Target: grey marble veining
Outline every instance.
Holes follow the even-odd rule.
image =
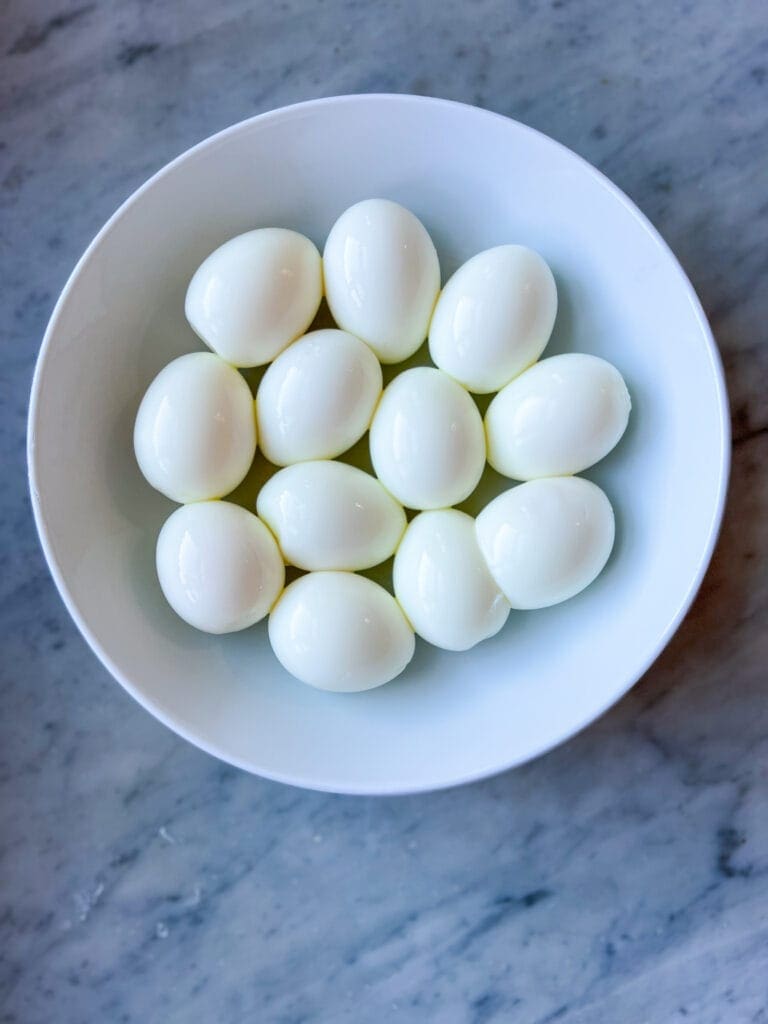
[[[766,166],[768,107],[768,22],[761,2],[724,5],[714,0],[603,4],[597,0],[417,2],[190,0],[7,0],[0,11],[0,229],[2,236],[0,555],[0,1023],[257,1022],[261,1024],[563,1022],[738,1024],[768,1020],[768,488]],[[25,483],[25,415],[33,362],[50,308],[78,255],[107,216],[152,171],[202,137],[250,114],[311,96],[370,90],[427,93],[475,102],[540,127],[598,165],[642,206],[680,256],[702,298],[725,356],[734,415],[734,462],[729,512],[715,562],[690,617],[653,670],[612,712],[568,744],[518,771],[461,790],[399,799],[342,798],[302,792],[249,777],[214,761],[164,730],[123,693],[86,649],[54,591],[34,535]]]

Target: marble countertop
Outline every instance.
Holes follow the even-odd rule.
[[[262,1024],[559,1022],[735,1024],[768,1020],[768,417],[768,300],[765,244],[768,33],[763,5],[684,0],[601,3],[597,0],[413,2],[194,0],[7,0],[0,13],[0,198],[2,243],[0,553],[0,1023],[258,1022]],[[735,420],[731,500],[720,546],[695,608],[658,664],[618,706],[573,741],[522,769],[463,789],[409,798],[345,798],[299,791],[241,774],[191,747],[158,724],[113,683],[79,637],[55,591],[36,541],[25,483],[25,416],[33,363],[51,306],[78,256],[112,210],[153,171],[203,136],[254,113],[311,96],[362,91],[404,91],[458,98],[511,115],[552,135],[600,167],[640,204],[680,257],[705,304],[724,356]]]

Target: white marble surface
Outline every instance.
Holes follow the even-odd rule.
[[[0,1023],[257,1022],[261,1024],[563,1022],[735,1024],[768,1020],[768,484],[765,196],[768,49],[765,6],[755,0],[726,7],[715,0],[602,4],[598,0],[414,2],[191,0],[7,0],[0,10],[0,198],[2,243],[0,553]],[[558,138],[606,171],[649,214],[683,261],[710,315],[726,361],[734,413],[734,468],[728,517],[714,564],[691,615],[659,663],[620,705],[575,740],[524,769],[458,791],[401,799],[358,799],[304,793],[241,774],[195,750],[158,725],[112,682],[81,641],[56,594],[35,539],[25,484],[24,419],[33,362],[52,303],[78,255],[105,218],[149,173],[197,140],[252,113],[315,95],[370,90],[423,92],[466,100],[515,116]]]

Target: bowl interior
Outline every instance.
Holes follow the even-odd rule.
[[[430,99],[368,96],[315,101],[246,121],[186,153],[139,190],[101,232],[71,277],[49,327],[34,386],[29,435],[33,498],[46,553],[63,596],[84,634],[111,672],[152,712],[191,741],[241,767],[300,785],[350,792],[408,791],[448,785],[520,763],[573,733],[617,699],[651,663],[683,615],[707,564],[721,514],[727,467],[727,430],[721,369],[702,312],[679,266],[652,228],[622,194],[575,155],[527,127],[472,108]],[[604,488],[616,507],[617,543],[608,567],[596,583],[576,599],[544,612],[513,613],[501,634],[465,654],[445,654],[420,641],[413,664],[399,680],[378,690],[350,696],[318,693],[289,678],[270,652],[264,623],[238,635],[209,638],[176,619],[160,595],[153,564],[156,534],[173,506],[144,483],[133,460],[132,426],[139,400],[151,379],[172,357],[202,347],[182,315],[186,285],[199,262],[226,238],[252,227],[274,225],[296,228],[321,246],[332,222],[349,204],[372,195],[392,198],[415,210],[436,241],[444,280],[465,258],[492,245],[516,241],[540,250],[556,274],[560,303],[554,337],[544,355],[578,350],[604,356],[621,368],[634,399],[630,427],[618,449],[586,475]],[[248,502],[256,486],[251,479],[238,496]],[[501,486],[489,473],[484,494]]]

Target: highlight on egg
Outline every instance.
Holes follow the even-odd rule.
[[[415,352],[426,338],[430,320],[440,288],[440,269],[437,253],[427,230],[415,215],[399,204],[385,199],[367,199],[345,210],[332,227],[324,248],[323,261],[327,302],[336,323],[367,343],[383,363],[395,363],[406,359]]]
[[[537,363],[506,386],[492,401],[487,411],[485,422],[488,446],[488,461],[495,470],[512,479],[529,480],[544,477],[576,474],[595,464],[612,450],[624,434],[628,423],[631,407],[629,392],[619,371],[607,361],[593,355],[570,353],[549,358]]]
[[[257,512],[273,532],[287,563],[305,570],[363,570],[381,563],[393,554],[406,528],[405,514],[401,506],[384,488],[376,478],[350,465],[333,461],[309,461],[283,468],[262,487],[257,500]]]
[[[521,484],[506,491],[490,502],[475,520],[479,546],[492,576],[514,609],[535,609],[547,607],[569,599],[591,584],[605,566],[613,547],[615,533],[614,514],[608,498],[598,486],[577,476],[536,480]]]
[[[296,580],[287,587],[270,615],[268,626],[269,637],[274,653],[285,669],[300,681],[319,689],[340,692],[353,692],[371,689],[388,682],[403,671],[413,657],[415,642],[414,633],[394,598],[384,588],[364,577],[346,572],[312,572]]]
[[[309,239],[297,232],[281,228],[260,228],[237,236],[227,241],[207,257],[192,277],[186,294],[185,314],[192,328],[210,348],[228,362],[239,367],[259,366],[270,362],[289,344],[306,331],[317,313],[323,294],[322,262],[319,251]]]
[[[429,367],[416,367],[399,374],[386,388],[377,407],[370,430],[370,453],[376,475],[391,494],[406,507],[421,510],[443,508],[459,503],[469,496],[478,484],[485,465],[486,451],[482,420],[473,399],[458,383],[440,370]]]
[[[179,357],[162,369],[149,386],[139,407],[134,427],[134,450],[139,467],[149,484],[172,500],[182,503],[218,498],[232,491],[245,477],[253,460],[257,441],[253,399],[249,387],[237,370],[212,353],[196,352]]]
[[[429,343],[430,356],[436,365],[473,392],[484,394],[497,391],[538,359],[550,338],[557,312],[557,293],[555,281],[549,266],[537,252],[520,245],[502,245],[481,252],[462,265],[447,282],[439,298],[430,324]]]
[[[506,622],[511,607],[491,575],[480,549],[472,517],[454,509],[421,512],[409,525],[395,557],[393,575],[395,596],[417,634],[437,647],[453,651],[463,651],[496,634]]]
[[[267,527],[252,513],[234,504],[222,500],[184,505],[175,510],[162,527],[156,545],[156,567],[161,588],[168,603],[179,616],[197,629],[214,634],[234,632],[247,628],[265,617],[281,593],[284,583],[284,566],[276,543]]]
[[[308,460],[336,458],[360,439],[368,428],[382,390],[382,373],[380,364],[369,347],[358,338],[342,330],[326,329],[310,332],[290,345],[267,369],[257,390],[256,407],[261,451],[270,462],[282,466]]]

